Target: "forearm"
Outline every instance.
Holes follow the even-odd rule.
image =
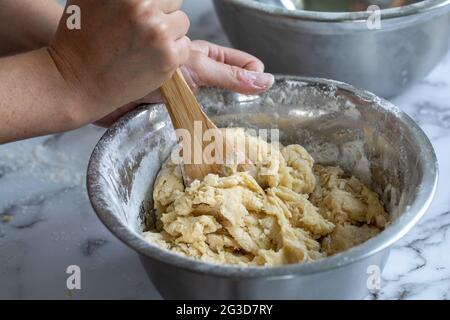
[[[56,67],[46,48],[10,57],[0,58],[0,143],[5,143],[36,136],[65,131],[81,126],[83,121],[79,119],[76,110],[81,105],[87,108],[89,101],[74,88],[69,87]]]
[[[63,7],[55,0],[0,0],[0,57],[19,53],[41,48],[47,46],[55,33],[57,29],[58,24],[63,12]]]

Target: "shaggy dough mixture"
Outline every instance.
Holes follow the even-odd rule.
[[[346,177],[340,168],[315,165],[312,158],[302,146],[294,145],[277,148],[257,138],[245,135],[244,130],[234,129],[233,133],[246,144],[247,157],[255,164],[255,172],[235,172],[226,178],[210,174],[202,181],[196,181],[188,188],[184,187],[179,166],[169,162],[164,165],[156,180],[153,195],[157,223],[156,230],[144,232],[145,238],[170,250],[205,261],[226,264],[273,266],[311,261],[348,249],[373,237],[385,227],[388,217],[377,194],[370,190],[355,177]]]

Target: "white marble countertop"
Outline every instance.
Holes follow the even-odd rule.
[[[147,278],[136,254],[112,235],[96,217],[88,201],[85,185],[85,173],[89,156],[95,144],[103,133],[102,129],[90,126],[74,131],[0,146],[0,299],[33,298],[54,298],[58,299],[75,298],[151,299],[160,297]],[[424,80],[392,101],[415,119],[429,136],[435,148],[440,165],[440,180],[436,197],[430,209],[418,225],[393,248],[382,278],[382,288],[379,294],[367,298],[390,299],[450,299],[450,198],[448,194],[450,187],[450,59],[450,52],[443,62]],[[191,18],[192,26],[190,36],[194,39],[204,39],[223,44],[227,43],[213,10],[210,1],[187,0],[185,7]],[[66,268],[70,265],[79,265],[82,273],[82,290],[69,292],[66,286]]]

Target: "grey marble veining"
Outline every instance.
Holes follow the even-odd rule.
[[[148,280],[135,253],[110,234],[96,217],[88,201],[85,186],[85,173],[90,152],[104,131],[92,125],[76,131],[0,146],[0,299],[23,298],[42,298],[75,299],[79,298],[146,299],[160,298]],[[436,150],[440,165],[440,180],[436,197],[429,211],[416,227],[394,246],[382,276],[382,289],[367,299],[450,299],[450,204],[449,190],[450,186],[450,102],[450,52],[443,62],[424,80],[392,101],[415,119],[429,136]],[[185,9],[190,15],[192,25],[190,35],[192,39],[205,39],[221,44],[228,43],[218,23],[210,1],[186,0]],[[69,291],[66,286],[66,270],[69,265],[80,265],[82,276],[82,290]]]

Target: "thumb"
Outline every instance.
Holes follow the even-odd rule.
[[[273,75],[261,72],[247,70],[243,68],[216,61],[201,53],[193,51],[192,50],[190,59],[186,65],[185,72],[190,79],[198,86],[212,86],[225,88],[237,92],[245,94],[254,94],[263,92],[267,90],[273,85],[274,79]]]

